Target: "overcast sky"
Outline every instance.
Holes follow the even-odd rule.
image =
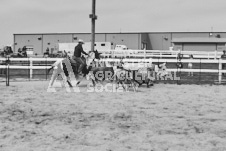
[[[211,27],[213,27],[213,31],[217,31],[226,32],[226,0],[96,0],[96,12],[98,19],[96,22],[96,32],[138,32],[185,31],[193,32],[211,31]],[[84,32],[88,33],[91,32],[91,21],[89,17],[91,13],[92,4],[92,0],[0,0],[0,16],[1,22],[0,27],[0,45],[11,44],[13,43],[13,33],[69,33]]]

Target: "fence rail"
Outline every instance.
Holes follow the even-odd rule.
[[[31,80],[33,76],[33,70],[40,69],[48,69],[51,67],[49,62],[58,61],[58,60],[62,60],[64,58],[0,58],[0,61],[5,62],[8,60],[10,61],[9,65],[0,65],[0,69],[26,69],[31,71],[29,73],[30,75]],[[183,59],[182,58],[181,63],[187,63],[192,62],[190,63],[209,64],[218,64],[218,68],[214,69],[186,69],[170,68],[166,69],[171,72],[185,72],[214,73],[218,73],[218,80],[220,84],[222,81],[222,73],[226,73],[226,70],[222,70],[222,64],[226,64],[226,60],[216,59],[217,60],[203,59]],[[121,61],[130,64],[132,70],[138,68],[140,64],[146,63],[148,62],[159,63],[163,62],[170,63],[178,63],[178,59],[168,59],[158,58],[140,59],[130,58],[126,58]],[[119,62],[122,60],[121,59],[113,58],[103,58],[105,59],[100,59],[99,63],[100,62]],[[22,61],[27,62],[27,65],[14,65],[11,63],[16,62],[18,63],[18,61]],[[40,65],[35,64],[35,62],[39,62],[42,61],[46,62],[40,66]]]
[[[110,57],[114,58],[115,57],[141,57],[145,58],[154,57],[158,57],[163,58],[161,57],[168,58],[176,58],[178,53],[184,54],[182,55],[185,57],[189,57],[190,54],[194,55],[192,56],[198,58],[215,59],[219,59],[222,54],[222,52],[214,51],[187,51],[163,50],[101,50],[100,52],[104,53],[101,55],[108,58]]]

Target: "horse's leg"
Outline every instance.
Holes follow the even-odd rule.
[[[86,76],[82,76],[82,78],[80,78],[80,76],[76,74],[75,76],[76,80],[76,86],[78,86],[85,77]]]
[[[64,80],[62,74],[62,73],[58,74],[57,75],[56,80],[60,75],[62,79],[60,82],[61,86],[61,87],[65,86]]]
[[[139,84],[140,87],[142,84],[143,83],[141,83],[136,80],[134,80],[135,82]]]
[[[71,87],[73,87],[70,81],[67,80],[68,85]]]
[[[72,87],[71,83],[68,83],[68,81],[67,77],[62,71],[61,75],[63,79],[63,83],[65,87],[67,92],[71,92],[70,88],[68,87],[67,83],[70,85],[68,86]]]
[[[129,87],[129,85],[124,82],[123,85],[124,83],[124,90],[127,91],[128,91]]]
[[[95,87],[96,84],[94,80],[92,79],[93,86]]]
[[[79,78],[79,75],[75,73],[74,72],[75,78],[75,85],[77,86]]]
[[[82,81],[87,78],[86,77],[87,74],[83,74],[82,78],[81,79],[81,80],[80,79],[78,84],[82,82],[81,81]]]
[[[124,83],[124,84],[126,88],[127,93],[128,92],[130,87],[133,87],[132,81],[128,79],[127,82],[127,84]]]
[[[54,70],[49,84],[49,87],[52,87],[54,82],[56,79],[59,73],[58,74],[57,70]]]
[[[135,83],[133,80],[131,80],[131,84],[133,88],[134,92],[138,91],[137,90]]]
[[[57,70],[54,70],[52,75],[51,78],[47,91],[48,92],[56,92],[55,87],[54,89],[53,84],[57,78],[59,73],[58,74]]]
[[[135,77],[134,80],[136,83],[138,83],[140,87],[142,85],[142,83],[140,83]],[[142,82],[144,82],[142,81]],[[133,76],[132,76],[133,77]],[[142,79],[141,79],[142,80]]]
[[[72,85],[71,78],[71,74],[67,75],[69,76],[65,76],[67,77],[67,82],[70,87],[74,87]]]
[[[71,83],[70,77],[68,75],[67,80],[67,82],[70,87],[73,87]]]
[[[150,86],[153,86],[154,84],[152,80],[150,80]]]
[[[148,77],[146,80],[147,88],[151,87],[150,86],[149,84],[150,80]]]
[[[114,74],[113,74],[110,79],[109,79],[112,84],[114,81]]]
[[[122,86],[124,90],[126,90],[124,86],[124,81],[123,83],[120,79],[119,81]]]
[[[117,89],[115,89],[116,87],[114,85],[114,74],[110,80],[111,84],[112,84],[113,92]]]
[[[66,87],[67,79],[64,73],[61,73],[62,81],[63,85],[62,83],[62,86]]]
[[[79,78],[78,74],[74,73],[73,71],[71,75],[75,81],[75,85],[77,86]]]
[[[115,76],[115,82],[116,86],[115,84],[116,91],[118,89],[119,85],[119,80],[116,74]]]
[[[129,92],[130,83],[127,81],[126,82],[124,81],[123,85],[124,83],[124,90],[127,92]]]
[[[116,73],[115,75],[115,79],[116,87],[116,91],[119,87],[119,80],[120,80],[117,75]]]
[[[82,79],[78,78],[76,85],[77,86],[80,84],[83,78],[84,77],[80,78]]]
[[[119,88],[120,80],[117,81],[117,85],[116,89],[118,89]]]

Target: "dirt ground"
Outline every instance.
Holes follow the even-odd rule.
[[[150,88],[140,87],[138,92],[120,92],[116,93],[108,92],[87,92],[86,81],[80,84],[80,93],[73,92],[69,93],[65,89],[58,86],[55,93],[47,92],[48,81],[38,81],[34,82],[12,82],[9,87],[5,87],[5,83],[0,83],[0,151],[103,151],[226,151],[226,86],[208,85],[185,85],[163,84],[157,84]]]

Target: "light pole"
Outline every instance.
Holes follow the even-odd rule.
[[[89,16],[91,19],[91,25],[92,23],[91,32],[91,51],[94,51],[95,37],[95,21],[97,18],[96,14],[95,13],[96,0],[92,0],[92,14],[89,15]]]

